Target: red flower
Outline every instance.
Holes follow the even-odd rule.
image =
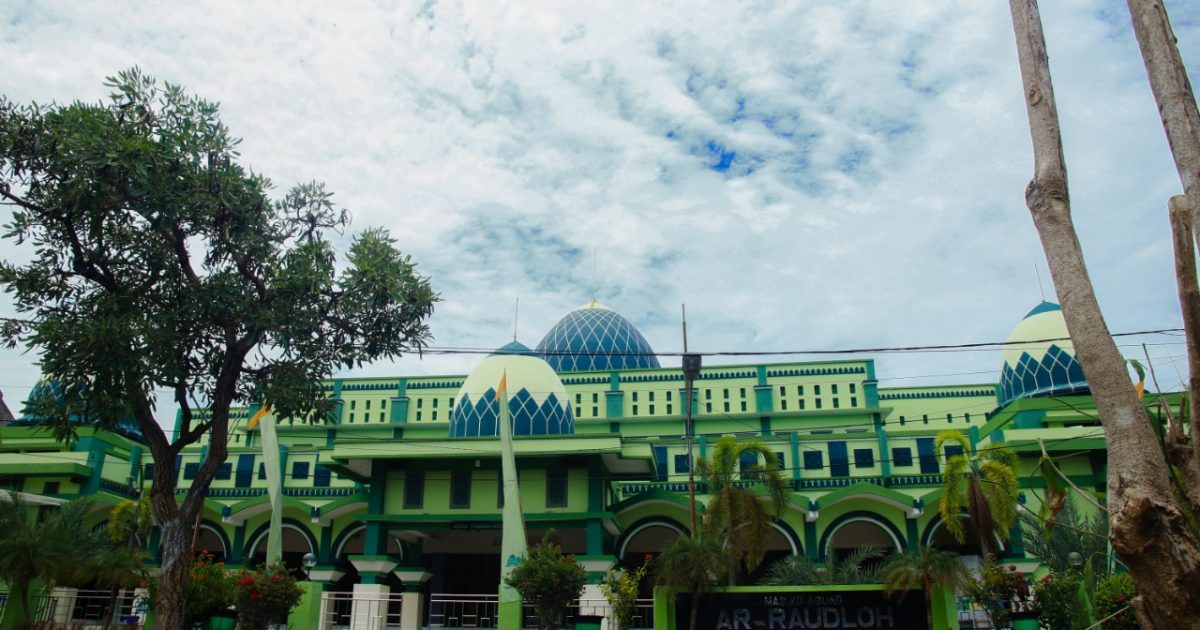
[[[244,585],[248,585],[253,584],[253,578],[249,577],[244,577],[238,580],[238,584]]]
[[[651,560],[653,556],[651,555],[653,554],[645,554],[644,556],[644,560]]]
[[[257,601],[260,597],[257,591],[251,591],[249,597],[251,601]]]
[[[1009,568],[1009,570],[1014,572],[1017,571],[1017,567],[1014,565],[1010,565]]]
[[[1044,584],[1048,583],[1051,579],[1051,575],[1047,573],[1047,575],[1043,577],[1040,581]]]
[[[272,582],[278,582],[281,580],[281,576],[278,574],[273,574],[271,578]]]

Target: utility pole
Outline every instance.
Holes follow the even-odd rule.
[[[689,504],[692,536],[696,537],[697,531],[695,485],[694,471],[695,465],[693,450],[694,436],[693,403],[693,383],[699,374],[701,367],[701,355],[688,353],[686,315],[686,306],[681,304],[684,353],[682,359],[682,365],[685,381],[686,421],[685,425],[688,453],[688,470]]]

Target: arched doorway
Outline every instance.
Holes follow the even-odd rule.
[[[793,533],[777,522],[772,524],[773,530],[761,562],[755,570],[748,578],[747,583],[756,584],[764,577],[769,567],[776,562],[793,555],[801,554],[802,550],[795,540]]]
[[[332,586],[330,590],[341,591],[348,591],[359,582],[359,576],[356,569],[350,561],[350,556],[364,555],[366,526],[361,524],[351,525],[335,540],[333,548],[334,567],[343,574]],[[403,560],[404,554],[403,547],[399,539],[389,535],[387,539],[386,554]],[[388,580],[395,580],[395,585],[398,589],[402,584],[393,576],[389,576]]]
[[[904,547],[899,534],[885,522],[872,515],[848,515],[832,523],[825,535],[825,542],[822,549],[826,560],[841,561],[858,549],[867,546],[876,546],[882,548],[888,555],[904,551]]]
[[[974,530],[973,522],[965,515],[960,517],[966,532],[964,539],[961,543],[945,525],[944,521],[940,517],[931,524],[924,538],[925,545],[947,551],[951,551],[961,556],[978,556],[982,557],[986,554],[981,548]]]
[[[226,562],[229,557],[229,547],[225,536],[218,526],[203,521],[197,530],[194,551],[195,555],[204,552],[213,556],[214,562]]]
[[[316,542],[310,532],[297,522],[285,520],[282,526],[282,559],[284,564],[293,574],[302,575],[302,561],[305,554],[310,553],[316,553]],[[254,566],[263,566],[266,561],[268,526],[264,525],[253,536],[245,554],[246,564]]]

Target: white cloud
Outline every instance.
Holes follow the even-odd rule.
[[[0,92],[17,101],[99,100],[104,76],[133,65],[222,104],[224,121],[242,138],[244,160],[284,189],[293,182],[321,179],[355,215],[355,226],[389,226],[444,295],[432,324],[440,346],[498,347],[511,335],[512,300],[521,294],[521,338],[532,345],[561,315],[591,296],[593,247],[597,253],[599,297],[634,321],[659,351],[679,350],[678,303],[687,302],[693,349],[761,350],[872,346],[1002,339],[1038,297],[1032,266],[1045,264],[1022,197],[1032,164],[1009,15],[996,3],[868,2],[617,4],[427,2],[386,9],[372,4],[269,3],[46,5],[0,0],[0,58],[7,59]],[[1077,0],[1042,6],[1065,137],[1076,219],[1098,291],[1114,331],[1178,325],[1164,205],[1179,187],[1126,16],[1106,2]],[[996,352],[879,356],[881,377],[989,370],[998,360]],[[435,355],[364,369],[371,373],[466,372],[475,357]],[[1176,2],[1172,18],[1194,80],[1200,60],[1200,11]],[[0,352],[0,382],[12,403],[29,391],[33,355]]]

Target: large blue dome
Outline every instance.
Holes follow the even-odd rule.
[[[1082,367],[1076,357],[1060,307],[1054,303],[1042,302],[1027,314],[1010,336],[1002,358],[1000,382],[997,389],[999,404],[1003,406],[1022,398],[1055,396],[1088,393],[1089,389]]]
[[[574,433],[574,419],[565,388],[556,373],[527,347],[514,341],[485,358],[476,366],[460,388],[450,422],[449,436],[472,438],[498,436],[500,427],[499,422],[500,405],[496,390],[502,378],[506,378],[511,427],[514,436],[547,435],[568,435]]]
[[[625,318],[593,299],[590,303],[567,314],[548,332],[535,349],[556,372],[599,371],[650,368],[660,368],[659,363],[652,348],[638,330]]]

